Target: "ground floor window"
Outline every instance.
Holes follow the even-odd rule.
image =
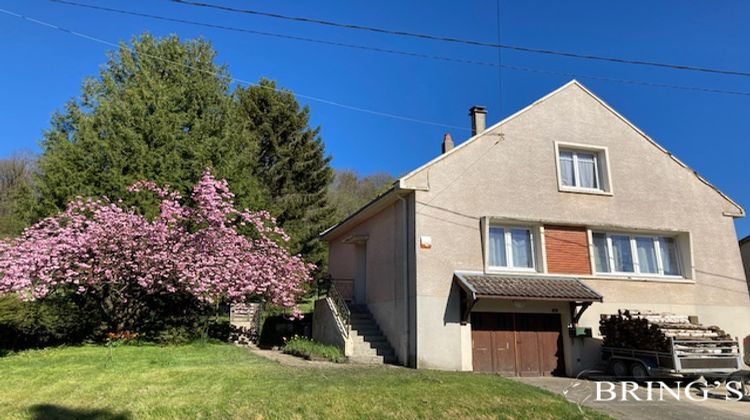
[[[530,229],[521,227],[513,227],[493,225],[489,227],[489,268],[495,268],[508,269],[508,268],[529,270],[534,268],[534,255],[533,236]]]
[[[681,276],[682,272],[680,264],[678,244],[675,238],[663,236],[653,236],[595,232],[592,234],[595,268],[597,273],[634,274],[668,276]]]

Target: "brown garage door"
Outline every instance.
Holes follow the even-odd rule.
[[[564,362],[561,331],[561,320],[559,314],[492,313],[472,313],[471,321],[472,329],[473,365],[474,371],[493,372],[508,376],[544,376],[564,374]]]

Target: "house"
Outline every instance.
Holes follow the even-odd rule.
[[[750,234],[739,241],[739,243],[743,265],[744,265],[745,275],[748,282],[750,288]]]
[[[486,111],[481,106],[470,109],[473,136],[454,149],[450,136],[445,136],[442,155],[398,179],[390,189],[320,236],[329,244],[329,271],[340,298],[317,302],[313,331],[316,338],[342,345],[349,354],[373,348],[374,355],[393,356],[400,364],[418,368],[489,371],[512,375],[574,375],[599,363],[601,338],[598,331],[599,315],[615,313],[621,308],[674,312],[698,317],[701,323],[719,326],[740,339],[750,335],[750,296],[736,240],[734,219],[746,215],[743,209],[575,80],[570,82],[497,124],[485,129]]]

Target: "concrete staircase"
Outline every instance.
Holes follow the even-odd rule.
[[[349,305],[351,316],[350,321],[351,327],[352,353],[350,360],[355,363],[372,364],[381,364],[385,363],[396,364],[398,360],[393,349],[368,310],[365,305]]]

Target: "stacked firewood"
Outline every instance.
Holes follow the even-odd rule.
[[[607,347],[614,347],[669,352],[671,343],[670,338],[682,341],[688,341],[675,346],[675,350],[688,350],[693,353],[698,352],[710,353],[716,351],[716,343],[704,343],[708,341],[718,341],[731,340],[731,336],[716,326],[706,326],[692,322],[689,316],[675,314],[633,310],[619,310],[616,315],[602,315],[600,322],[600,333],[604,337],[603,345]]]

